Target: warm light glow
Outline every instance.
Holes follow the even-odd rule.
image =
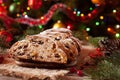
[[[30,7],[27,7],[27,10],[30,10]]]
[[[71,26],[69,25],[68,24],[67,29],[71,29]]]
[[[86,40],[89,40],[89,37],[87,35]]]
[[[76,14],[76,11],[74,11],[73,14]]]
[[[40,19],[44,19],[43,15]]]
[[[114,9],[113,12],[114,13],[118,12]]]
[[[24,15],[25,18],[28,18],[28,15]]]
[[[3,3],[0,5],[5,6],[5,4]]]
[[[63,24],[59,19],[53,26],[53,28],[65,28],[66,26],[67,25]]]
[[[90,18],[92,16],[90,12],[88,15]]]
[[[59,21],[58,19],[57,23],[61,23],[60,19]]]
[[[83,15],[85,14],[81,13],[81,17],[85,16]]]
[[[117,30],[119,27],[120,29],[120,27],[119,23],[118,25],[116,25]]]
[[[18,17],[20,17],[20,14],[18,13],[15,15]]]
[[[107,32],[108,30],[109,32],[113,30],[111,28],[107,28]]]
[[[100,16],[100,19],[103,20],[104,18],[104,16]]]

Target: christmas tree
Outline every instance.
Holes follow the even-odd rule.
[[[113,38],[119,38],[119,21],[120,23],[119,14],[120,16],[119,9],[119,5],[120,1],[118,0],[116,0],[114,3],[114,0],[108,0],[110,1],[104,0],[85,0],[80,1],[72,0],[68,1],[70,0],[63,1],[65,0],[36,0],[38,1],[32,0],[0,0],[0,23],[1,29],[0,27],[1,33],[1,38],[4,37],[7,39],[3,40],[4,41],[7,43],[15,42],[16,41],[20,38],[25,36],[26,35],[40,33],[38,32],[54,27],[60,28],[58,27],[64,27],[72,30],[73,31],[83,32],[83,34],[88,34],[84,37],[88,38],[88,35],[90,36],[96,37],[101,36]],[[7,44],[4,46],[8,46]]]
[[[106,37],[114,39],[119,39],[120,37],[120,0],[0,0],[0,46],[9,48],[14,43],[19,40],[24,38],[26,35],[30,35],[40,33],[40,32],[50,28],[67,28],[73,31],[74,36],[78,37],[80,39],[90,41],[90,43],[94,42],[94,45],[98,45],[97,40],[98,42],[98,39],[97,37]],[[112,63],[102,61],[101,65],[109,65]],[[115,69],[117,70],[119,66],[116,66],[112,64],[111,67],[111,68],[116,67]],[[105,78],[107,78],[110,76],[108,75],[106,75]],[[97,38],[97,39],[91,39],[91,37],[94,38],[92,37]],[[108,59],[103,59],[106,61],[106,60],[109,61]],[[118,73],[117,78],[118,76],[120,74],[118,71],[119,74]],[[107,73],[104,73],[100,75],[106,74]],[[103,76],[100,78],[103,79]],[[109,74],[111,75],[112,74],[114,73]],[[98,78],[98,77],[99,76],[95,77]],[[115,79],[117,79],[116,78],[112,78]],[[115,53],[117,52],[112,52]],[[112,54],[115,55],[117,54]]]

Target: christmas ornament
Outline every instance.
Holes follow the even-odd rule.
[[[73,73],[74,73],[78,70],[74,67],[72,67],[71,69],[70,67],[70,72]]]
[[[39,9],[42,5],[42,0],[28,0],[28,5],[31,9],[35,9],[35,10]]]
[[[56,22],[53,26],[53,28],[65,28],[67,26],[64,24],[59,20],[58,19],[57,24]]]
[[[5,42],[11,42],[12,40],[12,35],[9,33],[3,30],[3,31],[0,32],[1,37],[2,36],[5,36]]]
[[[85,23],[89,22],[95,18],[96,16],[94,15],[97,15],[104,9],[105,5],[101,5],[99,6],[90,13],[88,13],[92,15],[90,17],[88,14],[83,16],[76,16],[70,8],[68,8],[65,4],[57,3],[59,4],[54,4],[48,11],[48,13],[47,13],[40,18],[39,19],[35,19],[28,17],[27,18],[25,17],[13,19],[13,18],[8,16],[1,13],[0,15],[0,19],[2,19],[5,25],[5,26],[10,27],[13,22],[16,22],[29,25],[29,26],[33,26],[44,25],[51,19],[56,10],[59,10],[66,14],[72,21],[81,22]],[[13,8],[13,9],[8,8],[12,11],[10,12],[14,12],[15,6],[14,8],[15,2],[13,6],[11,5]],[[19,11],[20,10],[15,10],[15,12]]]
[[[81,70],[77,70],[78,77],[79,76],[83,76],[83,72]]]
[[[3,2],[3,0],[0,0],[0,4],[4,3]]]
[[[94,4],[99,4],[102,5],[100,4],[105,4],[105,0],[92,0],[90,1]]]
[[[7,12],[6,9],[2,6],[0,6],[0,14],[5,14],[6,16]]]
[[[9,11],[12,13],[16,13],[20,12],[20,5],[19,5],[16,3],[12,3],[9,7]]]

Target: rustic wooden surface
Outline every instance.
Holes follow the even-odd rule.
[[[70,71],[66,69],[51,69],[53,70],[49,69],[35,68],[31,68],[23,67],[16,65],[13,60],[9,59],[5,59],[7,60],[4,60],[3,64],[0,64],[0,80],[91,80],[91,78],[87,76],[85,76],[81,77],[76,74],[72,74],[68,72]]]
[[[53,70],[47,69],[47,71],[46,73],[46,69],[39,69],[41,68],[37,69],[33,68],[32,70],[32,68],[28,68],[17,66],[14,61],[15,60],[10,59],[8,54],[8,57],[7,54],[0,54],[0,56],[4,56],[5,58],[4,62],[2,63],[4,64],[0,64],[0,80],[92,80],[91,77],[85,76],[81,77],[76,74],[69,74],[69,70]],[[78,62],[81,62],[77,64],[85,63],[83,62],[83,60],[85,56],[88,60],[90,58],[87,58],[88,53],[89,53],[95,49],[93,47],[93,49],[86,47],[82,49],[81,54],[82,56],[79,57]],[[76,66],[78,67],[81,65]],[[86,62],[86,59],[85,60]]]

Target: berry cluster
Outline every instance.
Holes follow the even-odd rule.
[[[83,70],[76,69],[75,67],[71,67],[73,68],[70,68],[70,72],[73,73],[75,73],[79,76],[83,76],[85,74],[81,71]]]

